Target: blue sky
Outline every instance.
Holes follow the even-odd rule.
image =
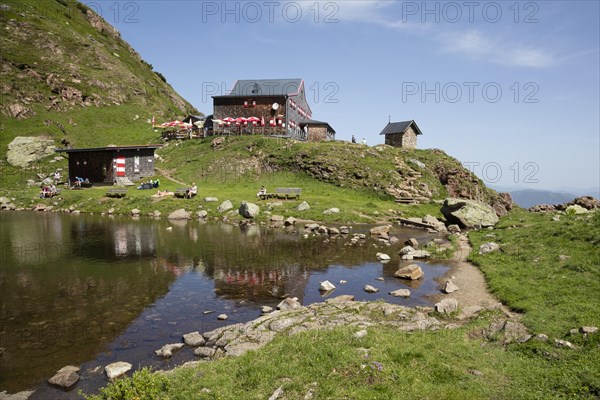
[[[120,31],[123,37],[183,96],[206,115],[212,112],[212,94],[225,94],[237,79],[280,78],[304,78],[314,119],[327,120],[337,132],[337,139],[366,138],[370,145],[384,142],[379,133],[388,121],[415,120],[423,132],[418,148],[439,148],[462,161],[489,185],[527,187],[537,189],[600,187],[600,77],[600,10],[598,1],[495,1],[371,1],[225,1],[85,1]]]

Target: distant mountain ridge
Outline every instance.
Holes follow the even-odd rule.
[[[570,201],[579,196],[571,193],[565,193],[542,190],[524,189],[512,191],[510,193],[513,200],[516,204],[523,208],[529,208],[539,204],[562,204]]]

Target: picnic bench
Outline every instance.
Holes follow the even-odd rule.
[[[127,190],[126,188],[111,188],[106,192],[106,196],[109,197],[117,198],[121,198],[126,196]]]
[[[278,198],[290,199],[293,198],[297,199],[300,197],[302,189],[300,188],[276,188],[274,192],[274,196]]]
[[[174,196],[178,198],[186,198],[187,194],[190,189],[191,188],[179,188],[174,192]],[[195,193],[192,193],[192,197],[196,195]]]

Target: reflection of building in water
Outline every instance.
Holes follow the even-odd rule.
[[[120,222],[115,220],[109,223],[92,220],[80,219],[71,223],[71,236],[74,247],[73,252],[77,255],[102,259],[110,259],[130,257],[152,257],[156,252],[156,225],[133,222]]]
[[[179,276],[187,272],[194,271],[201,273],[206,273],[206,266],[204,262],[196,258],[183,257],[178,255],[172,255],[168,257],[159,257],[152,259],[151,264],[154,272],[168,272],[176,276]]]
[[[272,267],[267,266],[261,267],[245,267],[221,265],[217,265],[214,272],[215,290],[217,295],[231,299],[249,300],[257,302],[286,297],[298,297],[301,302],[310,273],[307,269],[297,264],[292,264],[284,266]]]

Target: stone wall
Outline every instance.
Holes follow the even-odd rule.
[[[308,131],[308,141],[323,141],[327,140],[327,127],[325,126],[309,126]]]
[[[417,142],[417,136],[414,130],[410,126],[404,134],[385,134],[385,144],[395,147],[400,147],[405,148],[412,149],[416,148]]]
[[[413,149],[416,148],[417,142],[417,137],[416,133],[411,126],[406,131],[402,136],[402,144],[401,144],[403,148]]]

